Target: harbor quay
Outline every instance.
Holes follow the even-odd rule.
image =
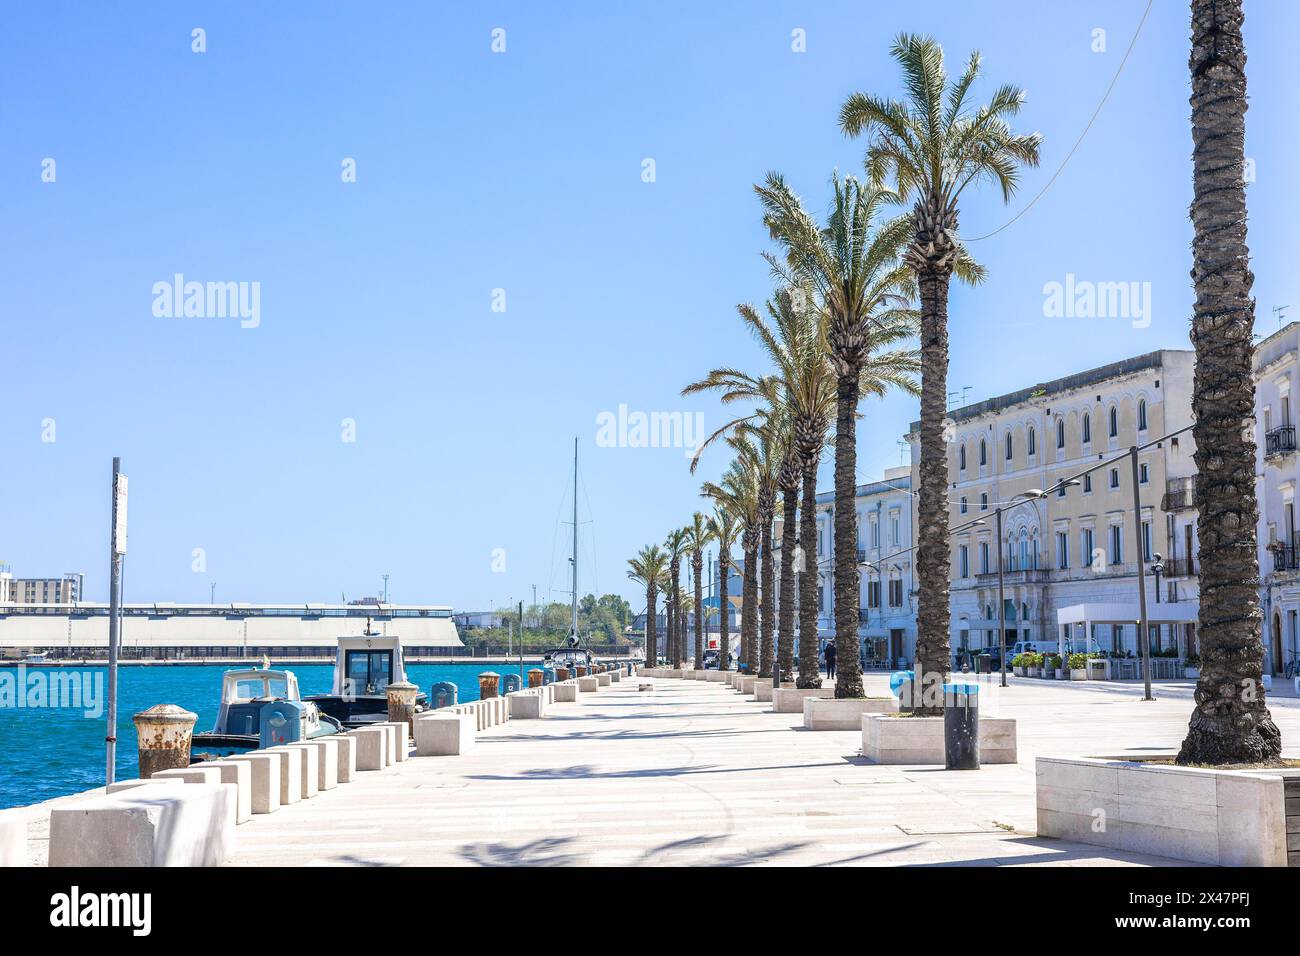
[[[1155,701],[1142,701],[1141,686],[1122,682],[1053,682],[1016,678],[1003,690],[995,678],[977,678],[989,712],[1017,721],[1015,762],[985,765],[975,771],[945,770],[942,765],[886,765],[864,758],[860,730],[806,731],[802,714],[783,712],[720,681],[622,674],[615,682],[608,673],[566,682],[573,693],[540,695],[534,719],[523,718],[504,700],[475,702],[455,718],[439,711],[417,719],[416,741],[402,758],[268,813],[255,813],[231,834],[222,863],[232,866],[353,866],[986,865],[1145,866],[1188,865],[1184,860],[1038,836],[1035,793],[1036,761],[1043,756],[1106,754],[1141,757],[1175,748],[1185,732],[1193,682],[1158,682]],[[90,792],[11,811],[26,820],[30,864],[45,865],[50,857],[50,811],[73,807]],[[1285,740],[1300,732],[1300,699],[1278,693],[1269,702]],[[865,678],[869,697],[888,697],[888,677],[872,674]],[[441,755],[421,756],[421,738]]]

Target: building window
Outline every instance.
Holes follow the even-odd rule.
[[[898,608],[902,606],[902,583],[901,579],[891,579],[889,582],[889,603],[890,607]]]
[[[1068,542],[1068,532],[1057,532],[1057,568],[1063,570],[1068,569],[1069,565]]]
[[[872,515],[870,521],[870,530],[872,547],[878,549],[880,545],[879,524],[878,519],[876,515]]]
[[[964,443],[959,446],[959,470],[964,472],[966,469],[966,449]]]
[[[1005,458],[1007,461],[1011,461],[1013,457],[1013,441],[1012,434],[1008,432],[1005,439]]]
[[[1065,445],[1065,424],[1063,419],[1058,419],[1056,424],[1057,430],[1057,449],[1064,449]]]
[[[989,557],[989,546],[988,542],[981,542],[979,547],[980,549],[980,566],[981,572],[986,574],[990,572]]]
[[[1034,428],[1030,427],[1027,433],[1027,455],[1032,456],[1036,454],[1036,434]]]
[[[1086,528],[1081,531],[1082,558],[1084,567],[1092,567],[1095,555],[1095,543],[1094,530],[1090,528]]]
[[[1139,431],[1146,431],[1148,426],[1147,419],[1147,406],[1144,399],[1139,401],[1138,406],[1138,427]]]
[[[900,522],[898,512],[892,512],[890,516],[891,524],[892,545],[896,547],[900,545],[901,541],[900,534]]]
[[[960,500],[960,513],[965,515],[968,511],[968,502],[967,498],[963,496]]]
[[[1084,495],[1092,492],[1092,484],[1091,473],[1089,473],[1084,475],[1082,488]]]
[[[1109,487],[1112,489],[1119,489],[1119,472],[1117,468],[1111,468],[1109,474],[1110,478]]]
[[[1112,406],[1109,412],[1109,437],[1114,438],[1118,436],[1118,412],[1117,407]]]
[[[1151,525],[1149,521],[1143,521],[1142,526],[1143,554],[1144,561],[1152,561]]]
[[[1109,562],[1113,565],[1120,565],[1123,560],[1122,534],[1123,529],[1121,524],[1114,524],[1110,526],[1110,545]]]
[[[987,447],[985,439],[981,439],[980,444],[979,464],[982,467],[987,464]]]
[[[988,497],[987,493],[981,493],[981,511],[986,511],[988,508]]]
[[[880,583],[879,579],[868,581],[868,608],[873,609],[880,607]]]
[[[1057,484],[1057,497],[1065,497],[1066,493],[1066,487],[1065,480],[1061,479]]]
[[[1090,414],[1085,413],[1082,420],[1082,442],[1088,445],[1091,441],[1091,435]]]
[[[1147,484],[1149,476],[1147,463],[1141,463],[1139,467],[1139,480],[1140,484]]]
[[[969,557],[967,545],[959,545],[958,553],[959,555],[959,560],[960,578],[969,578]]]

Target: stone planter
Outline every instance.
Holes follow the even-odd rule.
[[[1013,672],[1015,676],[1023,677],[1026,676],[1026,668],[1023,666],[1013,666]]]
[[[742,675],[734,686],[743,695],[753,694],[757,677],[746,675]]]
[[[1061,668],[1055,668],[1053,675],[1054,679],[1060,680],[1063,679],[1064,670]]]
[[[803,700],[804,726],[806,730],[817,731],[840,730],[859,730],[864,714],[898,713],[898,700],[891,696],[886,698],[847,698],[843,699],[808,697]]]
[[[1199,667],[1184,666],[1184,679],[1196,680],[1199,679]]]
[[[780,713],[803,713],[804,699],[811,698],[832,698],[834,694],[834,687],[800,689],[784,685],[773,694],[773,712]]]
[[[758,680],[755,685],[755,692],[756,700],[769,702],[773,700],[773,691],[772,680]],[[780,689],[793,689],[795,686],[795,682],[782,682]]]
[[[1029,667],[1026,669],[1028,677],[1035,678],[1039,677],[1039,673],[1040,669],[1036,667]]]
[[[1153,764],[1112,757],[1037,757],[1036,766],[1037,835],[1206,864],[1229,866],[1281,866],[1300,864],[1300,770],[1225,770],[1177,767],[1171,764]],[[1287,816],[1288,803],[1293,809],[1291,818]]]
[[[1071,668],[1069,671],[1069,679],[1072,681],[1083,681],[1087,679],[1087,673],[1086,668]]]
[[[861,722],[863,756],[878,764],[945,765],[944,717],[903,717],[864,713]],[[1012,718],[995,718],[981,715],[979,722],[980,764],[1017,763],[1016,721]]]

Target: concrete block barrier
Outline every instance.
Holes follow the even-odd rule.
[[[599,686],[603,687],[610,686],[612,682],[612,676],[607,672],[603,672],[595,676]]]
[[[708,682],[723,682],[726,678],[727,672],[716,670],[706,670],[704,673],[704,679]]]
[[[568,681],[551,685],[553,689],[554,695],[555,702],[576,702],[577,698],[578,688],[576,682]]]
[[[380,771],[389,765],[388,732],[380,727],[365,727],[351,730],[348,734],[356,740],[356,767],[358,771]]]
[[[476,727],[473,714],[439,712],[417,718],[415,729],[416,756],[462,755],[469,752],[474,747]]]
[[[385,728],[388,733],[389,752],[390,762],[394,763],[407,761],[410,752],[409,741],[409,725],[404,722],[384,722],[376,725]]]
[[[281,763],[279,755],[262,751],[256,751],[251,753],[234,755],[225,759],[231,761],[246,762],[250,768],[251,809],[254,814],[263,814],[273,812],[280,808],[280,771]]]
[[[237,805],[236,824],[246,823],[252,817],[252,767],[246,762],[223,760],[216,761],[205,761],[201,766],[219,770],[221,783],[236,787]]]
[[[93,798],[50,811],[49,867],[112,867],[217,866],[228,858],[233,841],[237,800],[236,787],[224,784],[200,784],[183,786],[139,787],[109,796]]]
[[[293,743],[289,745],[307,750],[315,750],[317,754],[315,773],[317,792],[336,788],[338,784],[338,758],[337,754],[338,740],[331,736]]]
[[[290,750],[280,747],[266,748],[261,752],[277,755],[281,761],[280,772],[280,782],[281,786],[280,801],[282,806],[298,802],[304,797],[304,761],[303,754],[297,750]]]
[[[591,676],[585,676],[577,679],[577,683],[578,691],[582,693],[594,693],[599,691],[600,685],[597,677]]]
[[[544,701],[541,694],[528,691],[520,691],[507,695],[512,719],[541,719],[544,714]]]
[[[340,785],[354,781],[357,770],[356,755],[357,740],[345,733],[332,735],[332,739],[337,743],[337,778]]]
[[[182,785],[187,781],[174,777],[161,777],[156,775],[151,778],[134,778],[116,782],[107,786],[105,791],[106,795],[127,791],[141,786],[155,784]]]
[[[861,731],[863,714],[898,713],[898,700],[891,696],[880,698],[847,698],[843,699],[808,697],[803,700],[804,728],[811,731],[852,730]]]
[[[803,713],[803,700],[810,697],[823,698],[833,698],[835,691],[834,687],[812,688],[788,688],[784,686],[773,693],[773,711],[777,713]]]
[[[617,670],[611,670],[609,674],[611,681],[616,683],[621,682],[622,676],[621,671]]]
[[[0,811],[0,867],[28,866],[28,852],[27,821],[25,815],[12,810]]]
[[[186,783],[211,784],[218,784],[222,782],[220,768],[212,768],[205,764],[198,764],[183,768],[176,768],[157,771],[148,779],[169,778],[179,779]]]

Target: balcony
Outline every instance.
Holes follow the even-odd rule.
[[[863,548],[858,548],[856,551],[857,563],[862,564],[866,562],[867,551]]]
[[[1003,575],[1004,585],[1021,584],[1033,584],[1050,583],[1052,575],[1052,570],[1043,568],[1029,569],[1004,570]],[[995,570],[987,573],[980,573],[975,576],[978,585],[996,585],[999,573]]]
[[[1274,541],[1269,544],[1268,549],[1273,555],[1275,572],[1291,572],[1300,571],[1300,534],[1295,534],[1289,544],[1282,540]]]
[[[1168,511],[1188,510],[1195,507],[1195,479],[1191,477],[1167,479],[1166,491],[1162,499],[1161,510]]]
[[[1265,433],[1265,458],[1269,458],[1294,453],[1296,449],[1296,429],[1294,425],[1284,425],[1269,431]]]

